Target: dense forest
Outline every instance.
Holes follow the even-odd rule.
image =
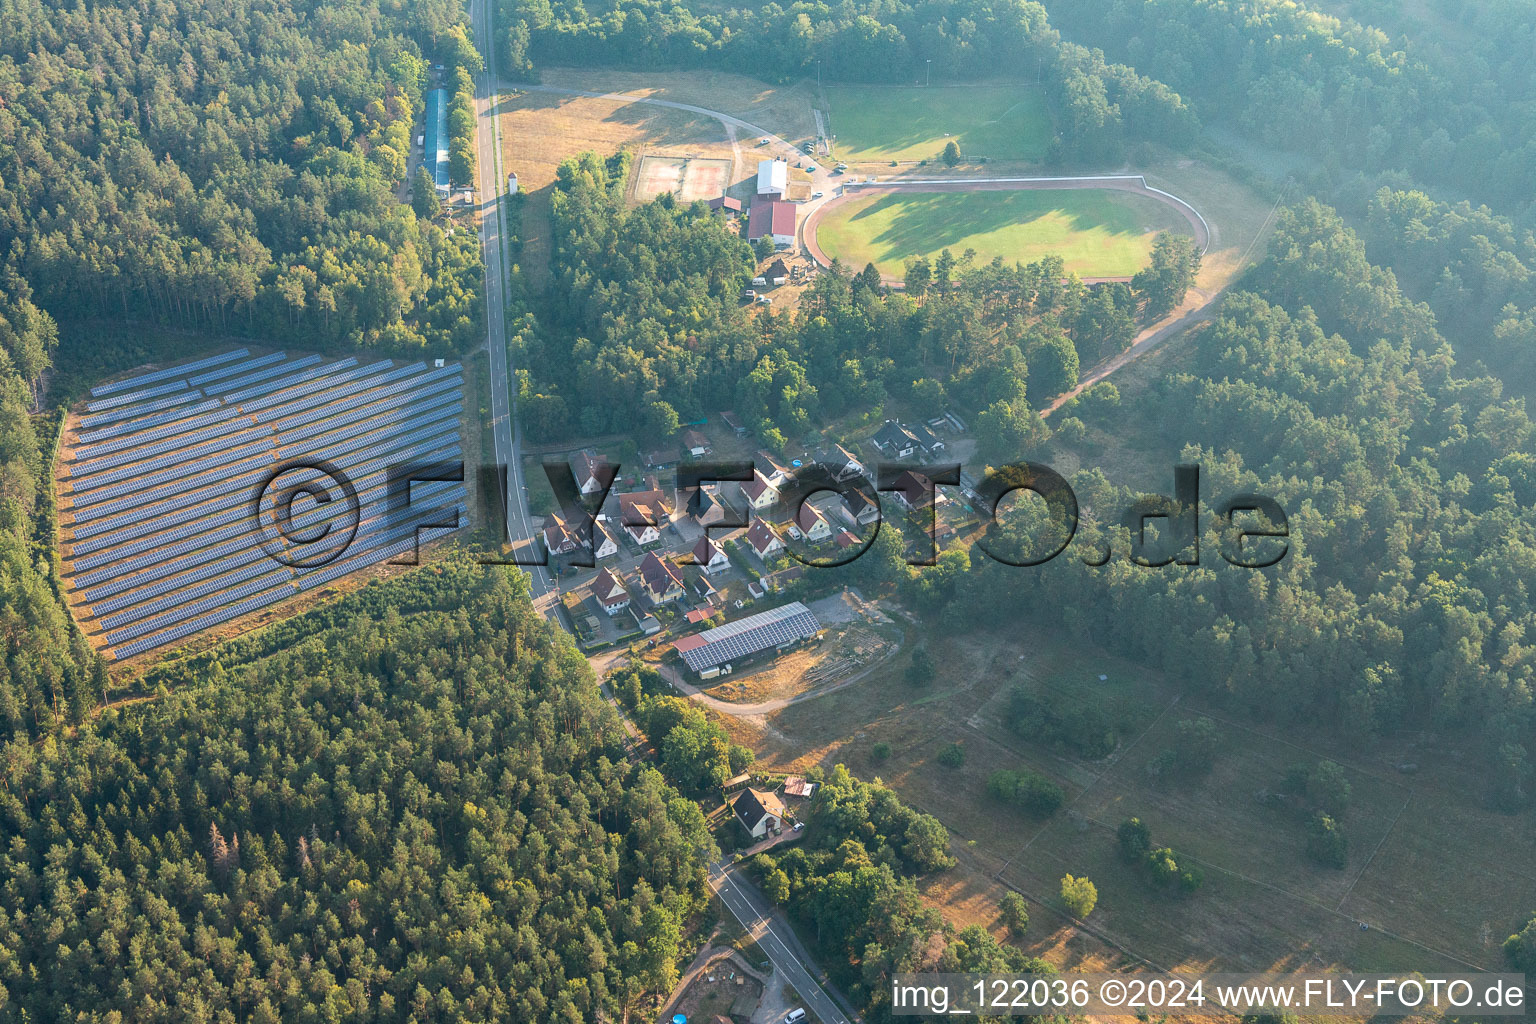
[[[396,351],[463,350],[480,335],[481,254],[472,233],[453,234],[415,215],[399,196],[433,56],[452,65],[479,60],[465,33],[465,11],[443,0],[408,5],[375,2],[341,6],[307,0],[268,2],[59,5],[23,0],[6,5],[0,45],[0,264],[31,285],[33,302],[59,316],[153,321],[185,328]]]
[[[1127,62],[1186,97],[1205,122],[1221,122],[1268,146],[1308,158],[1309,176],[1315,189],[1362,205],[1379,184],[1426,183],[1506,212],[1523,214],[1530,228],[1536,177],[1536,80],[1530,73],[1530,57],[1536,44],[1536,13],[1529,4],[1493,0],[1462,5],[1468,29],[1453,44],[1392,39],[1378,29],[1321,14],[1313,6],[1252,0],[1150,0],[1141,4],[1107,0],[1074,0],[1049,6],[1056,23],[1067,34]]]
[[[1080,399],[1061,411],[1112,432],[1127,420],[1151,427],[1183,461],[1200,464],[1204,500],[1245,491],[1274,495],[1290,519],[1290,554],[1264,574],[1230,567],[1219,558],[1220,523],[1207,506],[1199,568],[1145,569],[1124,561],[1130,542],[1118,520],[1136,494],[1092,469],[1072,478],[1085,517],[1073,550],[1094,552],[1110,542],[1119,555],[1098,569],[1066,556],[1038,570],[1022,570],[955,550],[901,582],[911,602],[957,628],[1001,628],[1004,613],[1059,622],[1075,635],[1107,644],[1257,718],[1327,723],[1362,736],[1428,728],[1465,738],[1486,765],[1486,804],[1511,811],[1532,806],[1536,651],[1527,640],[1536,630],[1528,586],[1536,558],[1536,435],[1522,400],[1509,398],[1497,377],[1461,374],[1427,307],[1405,298],[1392,273],[1367,262],[1364,243],[1333,211],[1312,200],[1283,212],[1267,258],[1224,303],[1218,320],[1194,334],[1187,364],[1133,403]],[[1020,510],[991,542],[1026,549],[1043,525],[1034,511]]]
[[[625,760],[619,721],[571,644],[530,607],[521,576],[464,557],[399,578],[196,659],[192,680],[158,700],[109,711],[63,742],[7,744],[4,788],[0,792],[0,1016],[17,1020],[132,1019],[142,1021],[507,1020],[579,1022],[620,1017],[675,982],[684,924],[705,904],[704,866],[716,852],[697,804],[679,797],[654,770]]]
[[[1045,8],[1029,0],[932,0],[831,4],[803,2],[695,13],[668,0],[621,0],[597,5],[546,0],[501,0],[499,21],[504,70],[511,75],[533,74],[539,65],[611,66],[641,68],[713,68],[781,82],[820,72],[835,81],[909,83],[933,62],[934,73],[952,81],[1018,76],[1030,68],[1048,85],[1065,126],[1053,155],[1057,161],[1093,162],[1118,160],[1127,143],[1148,139],[1179,147],[1192,141],[1200,128],[1196,115],[1175,91],[1126,65],[1107,62],[1101,52],[1062,41],[1047,19]]]
[[[29,286],[12,271],[0,271],[0,631],[4,637],[4,658],[0,668],[0,743],[19,742],[47,733],[68,722],[81,722],[101,701],[106,685],[105,666],[81,635],[59,598],[54,528],[53,451],[61,421],[57,413],[33,417],[34,389],[39,376],[48,368],[58,343],[58,329],[52,317],[32,302]]]
[[[974,264],[966,253],[909,264],[905,291],[887,295],[873,267],[851,276],[841,266],[813,281],[796,315],[750,315],[737,299],[754,266],[748,245],[702,204],[681,205],[666,196],[631,209],[622,197],[629,161],[622,155],[605,160],[589,153],[561,164],[551,201],[554,282],[543,319],[512,337],[516,363],[527,370],[520,399],[525,425],[534,439],[553,440],[625,430],[650,440],[668,437],[685,421],[731,406],[775,449],[810,433],[821,416],[877,407],[891,395],[939,404],[947,397],[985,412],[982,431],[997,452],[1044,432],[1035,410],[1077,383],[1079,368],[1128,348],[1141,321],[1156,318],[1183,299],[1199,263],[1187,236],[1163,236],[1155,247],[1155,260],[1132,282],[1085,286],[1053,256],[1029,265]]]

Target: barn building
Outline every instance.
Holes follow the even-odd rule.
[[[700,674],[717,672],[721,666],[768,651],[781,650],[815,636],[821,627],[814,614],[802,602],[792,602],[783,606],[682,638],[674,642],[674,647],[693,671]]]

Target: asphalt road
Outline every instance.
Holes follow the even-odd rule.
[[[511,385],[513,376],[507,353],[505,323],[506,282],[502,238],[505,228],[505,176],[502,169],[495,66],[496,56],[489,21],[488,0],[475,0],[470,10],[476,38],[481,41],[487,67],[476,83],[478,167],[478,196],[482,205],[481,232],[484,255],[487,339],[490,367],[491,412],[496,462],[506,468],[507,488],[505,501],[508,538],[519,555],[530,560],[542,547],[535,539],[523,478],[520,442]],[[535,604],[547,611],[554,588],[550,572],[542,566],[524,566],[530,578],[530,592]]]
[[[726,861],[710,866],[709,882],[726,906],[769,958],[781,978],[786,981],[799,993],[804,1007],[826,1024],[849,1024],[849,1018],[802,963],[810,962],[783,923],[775,921],[772,912],[765,908],[762,898],[749,883],[737,878],[735,866]]]

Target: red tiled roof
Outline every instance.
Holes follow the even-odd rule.
[[[794,203],[780,200],[760,198],[751,205],[747,236],[750,241],[768,234],[780,235],[791,235],[795,234],[796,215],[797,211]]]

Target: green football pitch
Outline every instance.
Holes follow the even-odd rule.
[[[902,87],[845,86],[827,87],[835,156],[849,162],[937,159],[948,141],[954,139],[967,159],[984,157],[996,161],[1039,161],[1046,157],[1054,132],[1041,90],[1029,85],[920,88]]]
[[[1031,262],[1054,252],[1063,258],[1066,270],[1088,278],[1129,277],[1146,265],[1157,231],[1189,232],[1188,224],[1178,212],[1149,197],[1103,189],[1059,189],[1047,190],[873,193],[832,207],[818,224],[815,237],[825,252],[855,270],[872,261],[886,276],[901,277],[907,258],[934,257],[946,247],[958,258],[966,249],[975,249],[978,264],[1000,256],[1007,262]]]

